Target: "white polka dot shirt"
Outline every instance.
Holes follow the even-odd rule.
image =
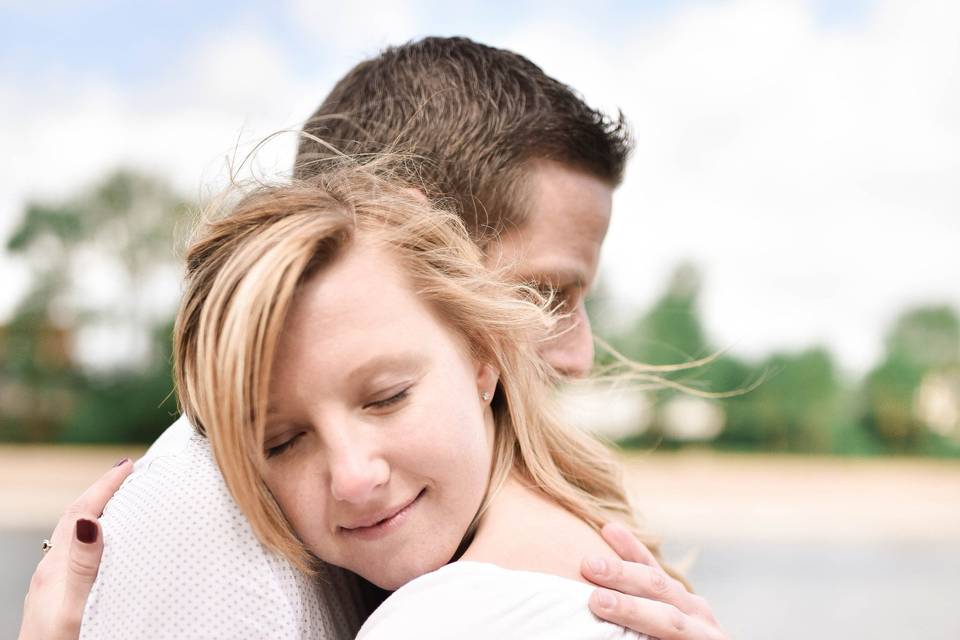
[[[99,573],[87,603],[80,634],[81,640],[194,638],[213,639],[241,638],[338,640],[353,638],[362,621],[356,577],[336,568],[327,566],[318,579],[309,579],[284,559],[262,547],[229,493],[214,460],[208,441],[196,433],[184,417],[171,426],[136,465],[134,472],[108,504],[101,521],[104,538],[104,551]]]

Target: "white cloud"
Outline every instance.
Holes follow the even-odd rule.
[[[198,50],[184,54],[181,72],[145,86],[118,86],[97,78],[44,77],[25,87],[0,79],[0,92],[4,105],[4,135],[15,152],[0,159],[2,170],[12,171],[21,193],[30,191],[53,196],[70,191],[102,175],[105,169],[128,161],[167,172],[181,185],[195,188],[209,164],[220,164],[237,143],[251,143],[282,128],[296,127],[308,113],[314,99],[310,95],[325,88],[314,78],[294,75],[280,45],[251,28],[237,27],[207,38]],[[285,169],[291,158],[284,158]]]
[[[293,0],[290,6],[292,15],[304,31],[317,39],[320,46],[363,53],[363,57],[372,55],[385,46],[404,42],[417,33],[424,19],[422,4],[416,1],[398,2],[394,0],[368,0],[359,5],[346,2],[317,2],[313,0]]]
[[[309,113],[311,78],[293,77],[279,47],[253,30],[239,27],[225,30],[185,57],[184,74],[164,78],[144,88],[120,87],[100,78],[50,75],[24,83],[0,76],[0,136],[4,141],[4,154],[0,155],[0,174],[7,177],[0,192],[0,237],[6,237],[19,219],[27,199],[58,200],[87,187],[118,167],[133,167],[167,177],[190,199],[226,185],[229,162],[239,161],[263,137],[283,128],[295,128]],[[294,135],[280,136],[257,153],[255,165],[259,174],[271,176],[288,172],[293,155]],[[26,286],[23,269],[7,256],[0,256],[5,285],[0,294],[0,319],[7,315]]]
[[[688,6],[654,29],[642,26],[620,40],[594,41],[569,26],[515,31],[514,45],[600,105],[621,105],[636,129],[637,151],[619,194],[603,263],[616,299],[635,306],[648,304],[659,292],[671,267],[684,258],[694,259],[706,271],[703,312],[718,342],[752,355],[826,340],[846,365],[861,370],[879,355],[882,333],[898,308],[911,303],[946,301],[960,306],[960,107],[960,4],[941,2],[885,2],[860,25],[827,28],[818,24],[808,3],[745,1]]]
[[[639,147],[620,193],[603,263],[616,297],[629,306],[646,305],[656,296],[673,264],[690,257],[706,270],[703,308],[716,340],[750,354],[827,340],[847,365],[861,369],[877,356],[884,327],[905,303],[944,300],[960,303],[960,60],[960,3],[932,0],[882,2],[859,23],[819,25],[808,2],[741,1],[689,4],[653,23],[618,24],[609,37],[591,36],[574,14],[545,11],[500,29],[490,44],[515,48],[604,108],[622,107],[635,127]],[[290,7],[297,25],[316,42],[326,65],[307,76],[289,61],[284,43],[269,40],[251,21],[222,29],[184,59],[183,74],[139,88],[113,86],[98,78],[48,77],[26,85],[0,78],[0,135],[5,143],[0,169],[8,179],[0,190],[0,235],[8,231],[25,196],[41,194],[52,199],[85,185],[119,164],[131,164],[170,175],[189,196],[224,177],[224,159],[236,144],[244,151],[265,134],[299,124],[342,72],[383,45],[403,41],[436,28],[435,16],[418,3],[321,4],[297,0]],[[288,135],[257,156],[267,172],[285,172],[292,156],[293,138]],[[12,271],[0,262],[5,280]]]

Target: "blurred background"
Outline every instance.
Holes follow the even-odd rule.
[[[667,364],[716,355],[708,364],[670,376],[698,392],[750,391],[724,399],[577,383],[564,396],[571,417],[619,442],[638,505],[677,563],[691,562],[690,578],[735,638],[960,638],[960,347],[960,4],[948,0],[602,1],[589,3],[367,2],[360,4],[316,2],[0,2],[0,417],[0,635],[12,636],[39,548],[63,507],[120,455],[137,455],[177,416],[170,378],[170,326],[180,291],[180,250],[193,209],[225,184],[230,172],[266,135],[298,128],[344,72],[385,46],[428,35],[462,35],[522,53],[603,109],[622,109],[633,125],[638,147],[614,202],[614,214],[590,308],[599,336],[643,363]],[[282,178],[292,163],[295,135],[273,137],[244,168],[245,174]]]

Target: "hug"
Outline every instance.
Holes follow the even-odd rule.
[[[606,446],[565,423],[553,402],[561,379],[586,375],[593,361],[593,340],[584,306],[631,144],[625,121],[606,117],[522,56],[460,38],[430,38],[388,50],[348,72],[304,127],[292,180],[284,184],[259,186],[214,201],[199,222],[186,256],[185,286],[174,332],[176,389],[183,414],[136,465],[121,463],[71,507],[58,526],[28,593],[21,638],[288,638],[724,638],[707,604],[660,558],[655,539],[642,529],[622,483],[617,459]]]

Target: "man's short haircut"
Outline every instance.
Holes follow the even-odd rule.
[[[622,112],[614,119],[588,106],[572,88],[552,78],[525,57],[463,38],[428,38],[387,49],[374,58],[360,63],[341,79],[305,125],[296,160],[296,176],[304,179],[323,170],[333,151],[314,137],[350,156],[359,157],[389,151],[411,155],[401,179],[422,190],[433,201],[454,207],[475,239],[482,244],[505,229],[522,224],[526,213],[526,190],[522,189],[525,168],[534,160],[551,160],[589,173],[616,187],[620,182],[631,147],[631,136]]]

